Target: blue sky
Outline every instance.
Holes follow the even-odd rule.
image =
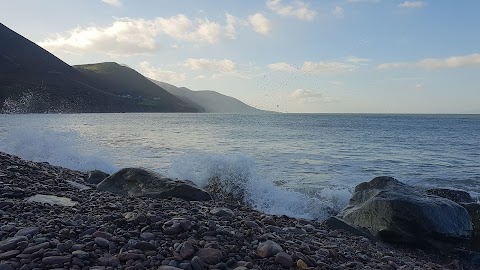
[[[237,98],[258,108],[288,112],[454,113],[480,113],[480,15],[480,1],[426,0],[422,1],[352,0],[331,1],[263,0],[194,1],[132,0],[51,0],[47,1],[1,0],[0,22],[48,50],[69,64],[80,64],[113,61],[130,66],[148,77],[195,90],[214,90]]]

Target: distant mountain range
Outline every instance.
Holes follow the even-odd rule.
[[[57,113],[108,112],[186,112],[253,113],[262,112],[235,99],[212,91],[194,91],[184,88],[178,88],[169,84],[149,80],[133,69],[112,62],[74,66],[70,66],[50,53],[29,40],[11,30],[4,25],[0,23],[0,113]]]
[[[217,92],[208,90],[198,91],[194,91],[184,87],[179,87],[163,82],[152,80],[155,83],[191,106],[200,110],[204,109],[205,112],[210,113],[266,113],[267,111],[260,110],[246,104],[237,99],[221,94]]]

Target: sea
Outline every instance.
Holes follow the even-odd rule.
[[[338,211],[347,205],[355,186],[378,176],[391,176],[405,183],[421,188],[440,187],[467,191],[478,200],[480,193],[480,115],[409,115],[375,114],[190,114],[164,113],[122,113],[118,114],[0,114],[0,151],[16,155],[29,160],[47,162],[53,165],[84,171],[96,169],[111,173],[126,167],[143,167],[172,178],[191,180],[200,186],[205,186],[210,178],[217,177],[227,186],[245,186],[245,202],[260,211],[270,214],[321,220]]]

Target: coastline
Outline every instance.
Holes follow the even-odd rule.
[[[76,171],[52,165],[23,160],[15,156],[0,152],[0,180],[1,184],[0,211],[0,269],[66,268],[71,269],[287,269],[473,269],[452,254],[442,254],[432,251],[424,251],[377,242],[339,230],[332,229],[319,222],[264,214],[244,205],[220,201],[186,201],[174,198],[158,200],[147,198],[127,197],[96,191],[95,186],[84,182],[87,176],[85,172]],[[71,199],[75,205],[65,206],[26,201],[32,196],[40,194],[58,196]],[[270,251],[278,247],[269,241],[277,243],[284,252],[273,256]],[[266,243],[271,246],[265,250],[258,248]]]

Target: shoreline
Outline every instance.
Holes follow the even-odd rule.
[[[174,198],[158,199],[127,197],[96,191],[95,186],[85,182],[86,173],[42,163],[23,160],[15,156],[0,152],[0,179],[2,192],[0,199],[0,269],[66,268],[71,269],[296,269],[471,269],[468,264],[452,254],[409,248],[378,242],[340,230],[332,229],[319,222],[282,216],[267,215],[244,205],[219,201],[186,201]],[[28,198],[38,194],[58,196],[71,199],[75,204],[71,206],[52,205],[47,203],[27,202]],[[270,251],[279,247],[284,251],[273,255]],[[265,250],[261,248],[266,242],[268,246]]]

